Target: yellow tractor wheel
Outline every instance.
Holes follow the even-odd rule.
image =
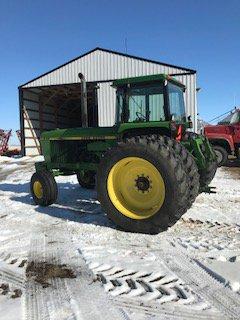
[[[112,221],[125,230],[134,232],[155,233],[165,230],[171,225],[171,221],[177,217],[180,211],[180,207],[187,195],[188,181],[181,161],[172,148],[165,144],[163,140],[159,141],[151,141],[146,137],[136,137],[124,143],[123,142],[105,153],[99,165],[97,175],[97,184],[98,198],[104,211]]]
[[[34,201],[37,205],[46,206],[50,205],[56,201],[58,192],[57,185],[53,176],[51,172],[45,171],[40,171],[42,172],[38,172],[34,173],[31,179],[30,186],[32,196]]]
[[[107,191],[113,205],[124,215],[129,218],[139,220],[148,218],[154,215],[162,207],[165,197],[165,184],[161,174],[155,166],[150,162],[142,158],[136,157],[126,157],[116,162],[116,163],[112,168],[109,173],[107,181]]]

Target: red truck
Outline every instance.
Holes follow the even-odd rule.
[[[209,125],[204,127],[204,134],[206,135],[213,147],[217,156],[218,166],[222,166],[226,164],[228,160],[228,155],[232,155],[238,158],[240,157],[240,151],[239,153],[240,143],[240,109],[235,108],[226,118],[221,121],[216,125]]]

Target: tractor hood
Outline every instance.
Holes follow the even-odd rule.
[[[94,128],[88,127],[90,128],[75,128],[63,129],[59,129],[48,131],[42,133],[41,138],[42,141],[51,140],[84,140],[111,139],[116,139],[116,134],[117,128],[115,127],[102,127]]]

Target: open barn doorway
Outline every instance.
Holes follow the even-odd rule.
[[[42,132],[48,130],[78,127],[82,127],[81,104],[81,87],[79,83],[75,84],[56,85],[28,88],[20,88],[21,106],[21,111],[23,127],[22,132],[23,139],[22,144],[22,150],[25,150],[25,155],[34,155],[41,154],[41,151],[39,139]],[[97,83],[87,83],[88,127],[98,127],[98,112]]]

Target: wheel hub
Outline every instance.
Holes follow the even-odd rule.
[[[151,184],[151,180],[150,182],[148,175],[146,178],[143,173],[142,176],[138,176],[136,180],[135,178],[135,186],[137,187],[138,191],[141,191],[142,193],[147,192],[149,192],[152,187]]]
[[[38,199],[41,199],[43,196],[43,188],[41,183],[39,182],[41,181],[35,181],[33,185],[33,191],[35,195]]]

